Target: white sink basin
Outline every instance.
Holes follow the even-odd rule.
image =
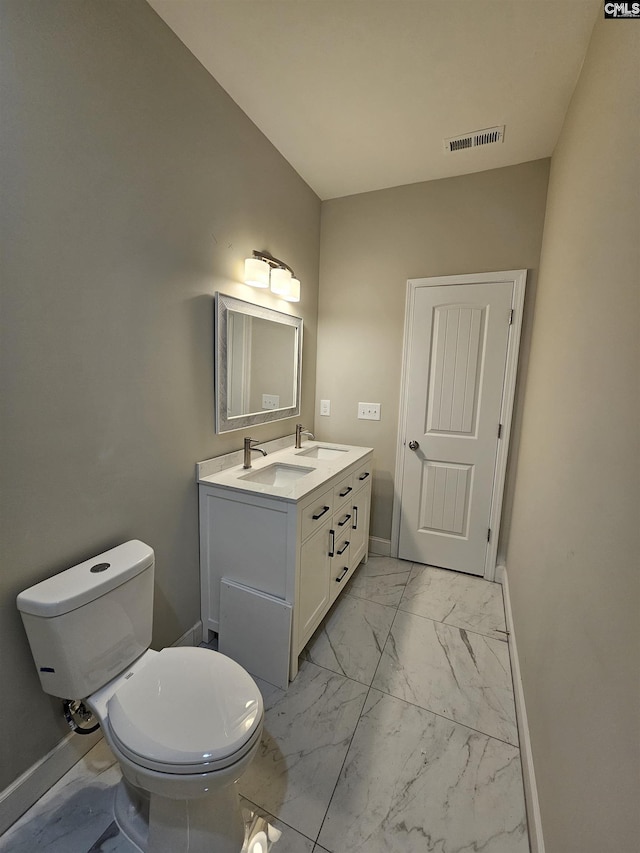
[[[291,484],[315,470],[314,468],[291,465],[280,463],[274,463],[265,467],[256,470],[242,476],[239,479],[271,486],[286,486]]]
[[[304,450],[296,454],[324,460],[328,460],[336,458],[341,454],[349,451],[338,448],[327,446],[316,445],[306,450]]]

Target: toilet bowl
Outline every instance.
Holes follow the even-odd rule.
[[[244,840],[244,825],[235,783],[250,763],[259,747],[264,715],[261,693],[248,673],[229,658],[212,650],[180,647],[146,652],[122,674],[84,701],[102,725],[104,735],[120,765],[125,782],[116,796],[115,820],[126,837],[143,850],[160,853],[181,851],[239,853]]]
[[[106,739],[120,765],[123,777],[116,794],[114,814],[122,833],[141,850],[151,853],[240,853],[244,839],[244,827],[236,783],[257,752],[262,731],[264,712],[262,697],[253,679],[240,665],[224,655],[208,649],[187,647],[168,648],[158,652],[148,649],[154,551],[134,540],[43,582],[18,595],[18,603],[44,690],[60,697],[81,698],[99,721]]]
[[[126,672],[85,700],[103,728],[104,735],[121,767],[124,779],[116,799],[115,819],[124,835],[141,849],[160,852],[178,850],[239,853],[244,839],[244,826],[235,784],[256,754],[262,733],[263,709],[261,696],[251,677],[236,663],[219,653],[205,649],[171,648],[158,652],[147,650]]]

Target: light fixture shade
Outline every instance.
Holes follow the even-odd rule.
[[[270,268],[268,263],[258,258],[247,258],[245,261],[245,266],[244,283],[254,287],[265,288],[269,287],[269,276]]]
[[[291,288],[292,276],[290,270],[284,268],[276,267],[271,270],[271,288],[272,292],[286,299],[287,298]]]
[[[293,302],[300,302],[300,281],[296,278],[292,277],[289,283],[289,293],[283,296],[282,298],[288,301]]]

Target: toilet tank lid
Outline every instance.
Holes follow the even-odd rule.
[[[131,540],[55,575],[21,592],[17,597],[17,607],[23,613],[49,618],[69,612],[96,599],[121,585],[152,566],[154,561],[154,553],[152,548],[139,540]]]

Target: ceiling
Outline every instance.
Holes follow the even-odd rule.
[[[317,194],[324,199],[510,165],[551,156],[581,67],[601,0],[147,0],[154,9]],[[447,154],[444,138],[505,124],[504,142]]]

